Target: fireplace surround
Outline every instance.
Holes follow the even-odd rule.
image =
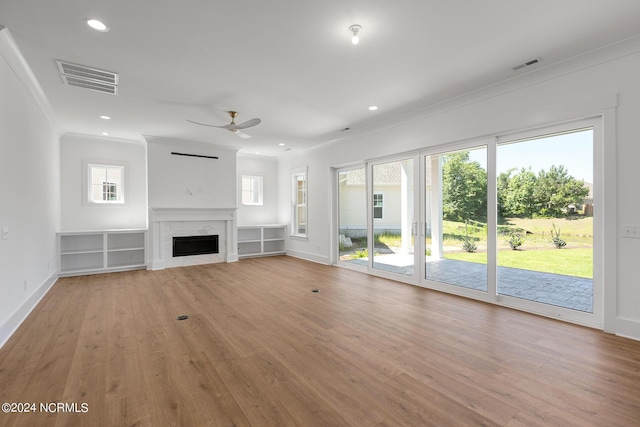
[[[236,208],[223,209],[219,208],[156,208],[149,208],[149,256],[148,269],[153,270],[158,270],[166,268],[222,262],[230,262],[237,261],[236,214]],[[218,235],[218,253],[201,254],[182,256],[173,256],[173,237],[204,236]]]

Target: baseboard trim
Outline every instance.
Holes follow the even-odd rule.
[[[38,287],[38,288],[14,313],[11,317],[0,326],[0,348],[2,348],[41,300],[48,292],[58,279],[58,274],[53,274]]]
[[[325,256],[315,254],[302,251],[291,250],[287,250],[286,253],[287,256],[291,256],[297,258],[303,259],[309,261],[315,262],[320,264],[329,265],[329,258]]]
[[[618,318],[616,324],[615,335],[633,340],[640,341],[640,322],[634,320],[622,318]]]

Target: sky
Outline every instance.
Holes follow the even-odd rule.
[[[540,170],[548,171],[552,165],[558,166],[563,165],[570,175],[579,180],[583,180],[589,183],[593,183],[593,130],[587,130],[568,134],[556,135],[540,139],[499,145],[497,151],[497,168],[498,174],[515,167],[518,171],[522,168],[530,169],[537,175]],[[474,150],[470,152],[470,160],[477,161],[486,169],[486,149]]]

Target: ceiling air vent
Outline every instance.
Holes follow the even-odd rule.
[[[542,61],[542,59],[540,58],[534,58],[534,59],[518,65],[514,67],[512,67],[512,70],[516,71],[526,67],[534,65]]]
[[[119,77],[117,73],[67,62],[59,60],[56,60],[61,76],[65,84],[76,87],[117,95]]]

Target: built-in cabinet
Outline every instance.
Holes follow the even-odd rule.
[[[238,257],[243,258],[274,255],[281,255],[285,253],[285,245],[286,225],[257,225],[255,226],[238,226]]]
[[[135,230],[85,231],[73,232],[61,232],[57,234],[60,272],[61,276],[88,274],[119,271],[146,268],[146,230],[137,229]]]

